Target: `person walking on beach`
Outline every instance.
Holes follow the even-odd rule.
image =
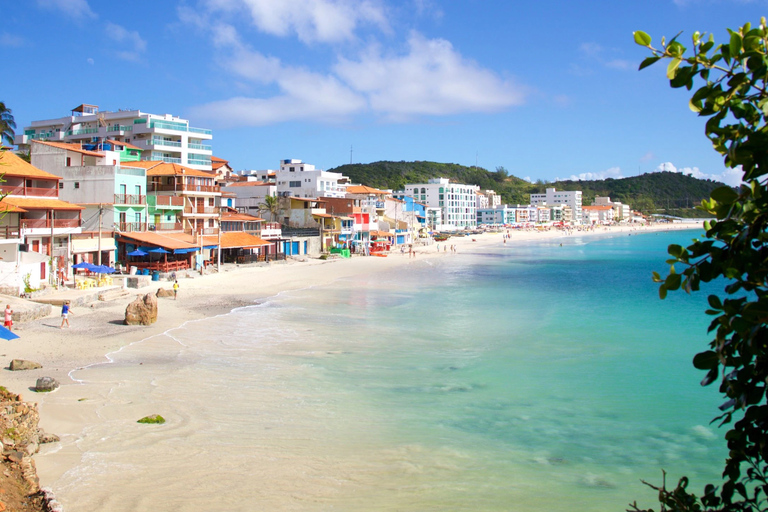
[[[8,329],[12,331],[13,322],[12,317],[13,311],[11,308],[10,304],[8,304],[5,309],[5,311],[4,326]]]
[[[63,330],[65,323],[68,329],[70,326],[68,319],[68,316],[71,312],[70,305],[70,301],[66,300],[68,301],[63,302],[61,315],[62,319],[61,327]]]
[[[179,287],[178,281],[175,281],[173,287],[174,296],[174,300],[176,300]]]

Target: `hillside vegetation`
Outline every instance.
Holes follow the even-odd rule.
[[[544,193],[547,187],[553,187],[559,190],[582,190],[584,206],[592,204],[596,196],[608,196],[615,201],[619,201],[645,213],[657,213],[673,210],[676,215],[698,216],[702,213],[691,209],[710,196],[711,191],[724,184],[710,180],[703,180],[672,172],[651,173],[619,179],[573,181],[569,180],[550,183],[539,182],[532,183],[507,174],[505,170],[489,171],[480,167],[468,167],[463,165],[422,161],[408,162],[381,161],[368,164],[354,164],[344,165],[328,170],[348,176],[352,182],[383,189],[402,190],[407,183],[424,183],[431,178],[448,178],[453,182],[477,185],[482,189],[492,189],[501,195],[503,204],[528,204],[530,193]]]

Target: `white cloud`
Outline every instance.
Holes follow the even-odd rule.
[[[648,152],[639,159],[640,162],[647,162],[656,158],[655,154],[652,152]]]
[[[733,169],[729,168],[724,170],[719,174],[710,174],[702,172],[698,167],[687,167],[678,169],[670,162],[665,162],[658,166],[655,172],[676,172],[691,176],[700,179],[710,179],[716,181],[721,182],[730,186],[737,186],[742,183],[743,173],[740,167]]]
[[[623,178],[620,167],[613,167],[601,172],[594,172],[583,173],[576,175],[571,175],[569,179],[573,181],[584,180],[603,180],[607,178],[618,179]],[[560,178],[556,178],[556,182],[562,179]]]
[[[87,62],[89,65],[94,65],[95,62],[93,58],[89,58],[88,57]]]
[[[323,73],[286,65],[280,59],[262,54],[242,42],[235,27],[222,21],[207,24],[215,47],[220,51],[219,64],[231,73],[254,84],[273,86],[279,92],[271,97],[251,98],[240,96],[199,106],[193,110],[196,116],[214,124],[223,118],[222,112],[231,113],[230,126],[261,125],[283,121],[307,119],[337,122],[350,119],[355,114],[372,113],[391,120],[398,120],[420,115],[443,115],[459,113],[496,111],[523,102],[523,92],[487,69],[463,58],[446,40],[427,40],[420,36],[412,35],[409,53],[403,56],[382,57],[376,49],[370,49],[355,62],[340,58],[332,72]],[[203,29],[200,18],[192,12],[179,12],[182,19]]]
[[[87,1],[88,0],[38,0],[37,2],[38,6],[48,9],[61,11],[63,13],[67,16],[77,20],[93,19],[98,17],[91,9]]]
[[[373,25],[388,31],[388,22],[383,8],[378,1],[366,0],[360,1],[344,0],[242,0],[206,0],[202,2],[209,11],[235,15],[244,11],[248,14],[251,22],[261,32],[277,36],[284,37],[295,34],[298,39],[305,43],[320,42],[337,42],[355,39],[355,30],[361,25]]]
[[[14,36],[14,35],[4,32],[0,34],[0,46],[10,47],[14,47],[14,48],[23,46],[24,42],[24,39],[18,36]]]
[[[127,48],[117,52],[117,56],[122,59],[135,62],[139,60],[140,54],[144,52],[146,48],[146,43],[136,31],[130,31],[114,23],[107,23],[105,27],[106,32],[109,38]]]
[[[407,55],[382,56],[378,48],[372,47],[356,61],[341,58],[334,69],[339,76],[354,89],[367,95],[372,111],[392,119],[406,118],[415,115],[444,115],[468,112],[492,112],[523,103],[525,96],[524,90],[501,78],[491,71],[461,56],[448,41],[440,39],[428,39],[414,33],[409,40],[409,51]]]
[[[621,58],[615,57],[615,55],[620,54],[620,50],[604,47],[598,43],[590,42],[580,44],[579,50],[583,57],[589,61],[595,62],[605,67],[618,70],[625,70],[634,69],[635,63]],[[580,68],[576,67],[573,71],[575,72]]]

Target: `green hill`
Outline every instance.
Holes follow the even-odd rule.
[[[699,216],[703,213],[691,209],[709,196],[711,191],[724,184],[710,180],[703,180],[672,172],[651,173],[619,179],[572,181],[568,180],[551,183],[532,183],[513,176],[508,176],[505,171],[497,172],[478,167],[469,167],[457,164],[429,162],[425,161],[405,162],[380,161],[368,164],[354,164],[344,165],[328,170],[348,176],[352,182],[383,189],[402,190],[407,183],[425,183],[428,179],[440,177],[448,178],[453,182],[477,185],[482,189],[492,189],[501,195],[503,204],[528,204],[530,193],[544,193],[547,187],[553,187],[559,190],[582,190],[584,205],[591,205],[596,196],[608,196],[615,201],[619,201],[645,213],[655,213],[663,211],[681,215]]]

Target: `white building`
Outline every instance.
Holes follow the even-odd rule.
[[[482,191],[478,190],[477,193],[477,210],[483,209],[494,208],[501,206],[501,196],[492,190],[486,190]]]
[[[404,194],[411,196],[416,200],[431,207],[438,207],[442,209],[441,223],[434,227],[439,230],[458,230],[477,227],[477,196],[478,186],[452,183],[447,178],[434,178],[423,184],[409,184],[404,187]]]
[[[600,224],[611,224],[614,220],[614,211],[612,207],[607,205],[601,206],[594,205],[583,207],[583,224],[591,225]]]
[[[347,178],[339,173],[325,171],[316,169],[314,165],[308,164],[296,159],[287,159],[281,161],[279,170],[275,172],[275,177],[278,195],[310,198],[331,197],[345,197]]]
[[[15,142],[21,148],[26,148],[32,140],[87,143],[99,140],[111,139],[132,144],[143,150],[142,159],[180,164],[194,169],[210,171],[212,167],[211,161],[212,149],[208,143],[212,138],[211,130],[190,127],[188,121],[170,114],[158,115],[143,112],[139,110],[101,111],[94,105],[82,104],[71,111],[71,115],[59,118],[35,121],[29,126],[24,128],[23,134],[16,135]]]
[[[603,197],[597,196],[594,201],[594,205],[601,206],[611,206],[614,210],[614,220],[621,222],[629,222],[631,217],[631,210],[630,206],[616,201],[611,201],[609,197]]]
[[[547,188],[545,194],[530,194],[530,203],[535,206],[544,204],[551,205],[568,205],[571,209],[574,221],[579,222],[582,217],[582,191],[563,191],[557,192],[555,188]]]
[[[236,210],[256,216],[265,216],[270,220],[276,220],[269,218],[270,214],[264,210],[265,198],[268,196],[277,196],[277,186],[273,183],[268,183],[257,181],[233,182],[221,190],[234,194],[236,198]]]

